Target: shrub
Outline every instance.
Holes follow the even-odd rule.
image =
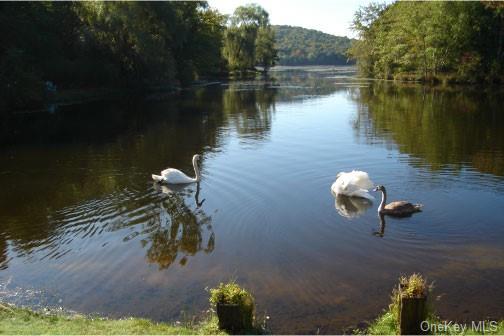
[[[243,307],[253,307],[254,301],[252,295],[233,281],[231,281],[225,284],[221,282],[218,287],[210,290],[210,303],[215,307],[217,303],[226,304],[237,304]]]
[[[404,276],[400,277],[399,282],[401,290],[402,297],[409,298],[420,298],[426,296],[428,292],[428,287],[425,280],[420,274],[414,273],[408,278]]]
[[[246,331],[253,331],[254,320],[254,301],[252,295],[238,285],[233,281],[226,284],[221,283],[218,287],[210,290],[210,302],[217,310],[217,314],[219,321],[219,328],[232,333],[236,333]],[[256,335],[259,330],[254,331]]]

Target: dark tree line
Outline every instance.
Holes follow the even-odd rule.
[[[387,5],[374,3],[362,8],[354,15],[353,28],[359,35],[359,39],[354,42],[349,52],[356,59],[361,74],[369,77],[394,79],[410,79],[426,81],[481,82],[502,82],[504,74],[504,2],[480,1],[454,2],[442,1],[440,2],[397,2]]]
[[[272,66],[275,62],[274,37],[267,18],[269,14],[257,6],[239,7],[234,15],[229,18],[210,8],[205,1],[159,2],[119,2],[92,1],[86,2],[4,2],[0,4],[0,28],[2,32],[0,47],[0,110],[28,108],[41,105],[51,89],[121,87],[152,87],[185,85],[197,79],[225,74],[230,70],[252,69],[255,65]],[[232,35],[238,39],[238,53],[230,43]],[[239,58],[247,61],[236,64],[230,53],[239,54]]]

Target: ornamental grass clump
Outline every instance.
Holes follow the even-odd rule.
[[[425,280],[420,274],[414,273],[409,278],[404,276],[400,277],[399,282],[401,290],[401,296],[404,298],[421,298],[425,297],[428,293],[429,289]]]
[[[216,309],[219,320],[219,328],[235,333],[253,328],[254,312],[254,300],[252,295],[233,281],[232,281],[225,284],[221,282],[218,287],[210,290],[210,303]]]
[[[225,284],[221,282],[217,288],[210,289],[210,303],[215,307],[218,303],[225,304],[236,304],[244,306],[248,306],[253,305],[253,299],[252,295],[233,281],[232,281]]]
[[[399,279],[399,290],[396,288],[393,289],[391,297],[392,302],[389,306],[389,310],[394,314],[398,321],[401,299],[422,298],[426,297],[432,286],[428,286],[426,280],[419,274],[415,273],[408,277],[402,275]]]
[[[429,314],[429,308],[427,304],[427,297],[430,290],[430,286],[428,286],[426,280],[419,274],[415,273],[408,277],[404,276],[400,277],[398,289],[394,289],[392,296],[392,303],[390,309],[397,323],[397,329],[400,334],[422,334],[421,323],[427,319]]]
[[[411,327],[416,328],[414,334],[418,334],[423,333],[418,328],[417,322],[427,319],[433,321],[436,319],[431,301],[427,301],[427,297],[433,288],[432,284],[428,285],[426,280],[419,274],[415,273],[408,277],[402,275],[399,279],[399,286],[393,289],[391,297],[391,303],[388,310],[384,314],[371,324],[367,331],[368,334],[386,334],[410,332],[414,330],[404,330],[405,322],[412,322]]]

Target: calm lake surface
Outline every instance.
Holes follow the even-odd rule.
[[[0,299],[20,304],[57,306],[86,313],[94,312],[115,317],[132,315],[171,321],[208,309],[208,294],[204,289],[233,278],[255,294],[258,314],[267,313],[274,333],[337,333],[375,318],[389,303],[389,293],[400,275],[418,271],[435,281],[438,311],[444,318],[463,321],[504,316],[504,94],[496,88],[489,90],[469,88],[433,89],[414,84],[405,85],[356,79],[349,68],[285,68],[273,71],[269,80],[235,82],[187,90],[173,96],[61,106],[52,112],[20,114],[0,125]],[[366,170],[375,183],[386,185],[390,200],[403,199],[424,204],[424,212],[402,219],[387,218],[384,226],[376,215],[379,195],[373,204],[333,197],[329,189],[339,171]],[[170,166],[192,175],[191,157],[196,153],[203,155],[201,187],[171,188],[153,184],[150,175]]]

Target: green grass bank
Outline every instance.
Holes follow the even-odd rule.
[[[212,316],[202,322],[196,324],[178,325],[166,323],[159,323],[144,319],[137,318],[113,319],[57,312],[39,312],[6,304],[0,304],[0,334],[17,335],[35,335],[40,334],[67,335],[187,335],[225,335],[226,333],[218,329],[218,324],[216,316]],[[355,334],[384,335],[396,335],[397,321],[392,311],[387,311],[379,317],[365,330],[355,330]],[[496,329],[483,332],[472,329],[469,323],[466,330],[462,332],[452,325],[445,330],[428,333],[435,335],[504,335],[504,320],[496,324]],[[444,321],[432,317],[429,322],[433,325],[443,325]]]
[[[491,321],[485,321],[485,331],[477,328],[479,321],[476,324],[473,329],[472,323],[456,323],[448,324],[448,322],[437,318],[429,318],[428,321],[430,326],[439,326],[426,334],[433,335],[504,335],[504,321],[494,322],[495,324],[490,324]],[[359,330],[354,331],[357,334],[382,335],[393,335],[397,334],[397,320],[394,313],[391,311],[386,311],[385,313],[372,322],[368,329],[363,331]],[[460,326],[465,326],[466,330],[461,330]]]
[[[386,335],[392,335],[402,333],[419,333],[433,335],[500,335],[504,334],[504,321],[475,321],[467,323],[461,323],[454,321],[445,321],[440,319],[436,313],[433,301],[421,301],[429,296],[432,296],[433,284],[428,284],[426,280],[422,275],[415,273],[408,277],[402,275],[399,279],[399,287],[392,289],[391,302],[387,310],[379,317],[365,330],[356,330],[355,334]],[[419,326],[411,327],[415,325],[418,318],[422,321]],[[416,305],[416,310],[412,308],[412,304]],[[427,303],[422,305],[421,302]]]
[[[217,319],[214,315],[197,324],[177,325],[165,323],[159,323],[144,319],[137,318],[113,319],[86,316],[78,314],[74,314],[55,312],[38,312],[28,309],[0,303],[0,334],[19,335],[49,334],[58,335],[95,335],[99,334],[114,335],[192,335],[225,334],[218,327]]]

